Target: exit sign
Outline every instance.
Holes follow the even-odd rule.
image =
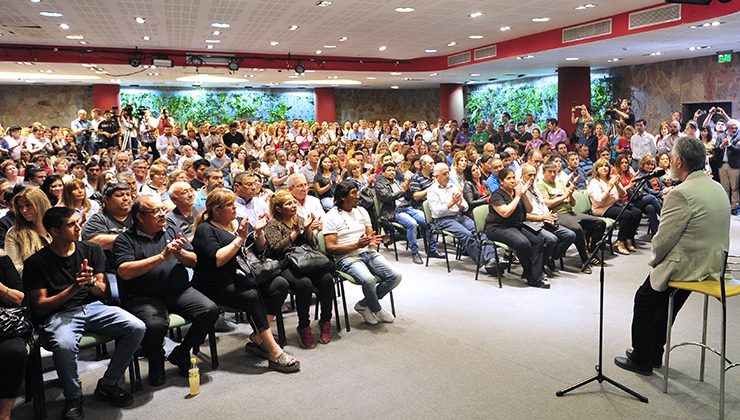
[[[732,60],[732,52],[730,51],[726,51],[722,52],[718,52],[717,55],[718,63],[730,63]]]

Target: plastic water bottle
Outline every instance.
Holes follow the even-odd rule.
[[[197,365],[195,357],[191,357],[191,367],[189,370],[189,376],[190,396],[197,396],[200,392],[200,382],[199,369]]]

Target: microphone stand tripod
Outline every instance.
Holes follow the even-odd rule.
[[[601,383],[605,381],[613,385],[636,398],[641,402],[648,403],[648,398],[619,383],[603,374],[603,370],[604,306],[604,288],[605,272],[604,253],[605,245],[626,209],[636,198],[639,192],[650,177],[647,177],[642,179],[630,196],[625,206],[623,206],[613,224],[604,234],[602,238],[595,248],[594,255],[600,252],[600,298],[599,321],[599,335],[598,362],[595,367],[596,371],[596,375],[569,387],[556,392],[556,396],[560,397],[576,389],[595,381]],[[589,260],[584,264],[589,264]]]

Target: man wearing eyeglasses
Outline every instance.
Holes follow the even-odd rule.
[[[196,262],[196,256],[190,244],[174,226],[167,224],[166,209],[158,198],[153,196],[144,196],[134,203],[131,209],[132,228],[118,236],[112,246],[121,300],[124,308],[143,321],[146,326],[146,332],[142,340],[143,351],[149,362],[149,382],[153,387],[166,383],[165,366],[164,338],[169,328],[168,312],[176,313],[192,323],[181,343],[173,349],[167,359],[177,367],[181,376],[187,377],[190,364],[190,351],[201,343],[212,328],[219,314],[219,309],[212,301],[190,286],[186,267],[193,267]]]
[[[265,201],[255,196],[258,194],[262,182],[256,174],[248,172],[240,172],[234,177],[233,189],[237,197],[235,204],[236,206],[237,218],[242,219],[246,218],[250,224],[254,224],[263,215],[269,213],[269,207]]]
[[[308,195],[309,185],[304,175],[299,173],[296,173],[289,176],[286,182],[289,190],[298,203],[297,214],[305,220],[309,220],[312,214],[314,217],[314,221],[311,225],[311,230],[317,232],[321,230],[323,225],[322,219],[325,214],[323,207],[319,199],[313,196]]]

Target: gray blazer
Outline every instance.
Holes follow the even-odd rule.
[[[652,268],[650,279],[652,288],[657,291],[666,290],[668,281],[701,281],[708,278],[719,279],[723,263],[723,252],[729,250],[730,212],[730,204],[726,193],[720,184],[710,179],[701,171],[695,171],[665,197],[659,229],[652,241],[652,257],[649,263]]]

